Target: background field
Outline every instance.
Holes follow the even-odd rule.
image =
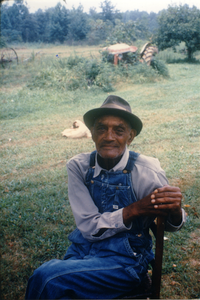
[[[82,119],[83,113],[90,109],[97,107],[104,101],[108,94],[97,86],[69,91],[64,88],[55,88],[50,86],[38,87],[36,79],[39,72],[44,72],[51,66],[57,66],[57,60],[56,55],[60,55],[60,65],[63,59],[76,51],[78,55],[90,57],[99,57],[99,48],[91,47],[76,48],[66,47],[44,47],[41,49],[36,47],[22,48],[17,49],[20,59],[20,65],[0,70],[1,74],[0,80],[1,88],[0,99],[1,135],[0,139],[1,157],[0,175],[1,183],[1,299],[23,299],[28,279],[36,268],[44,262],[53,258],[62,258],[69,244],[67,236],[75,227],[74,220],[70,209],[67,192],[67,174],[65,166],[67,161],[76,153],[91,151],[95,148],[91,139],[72,140],[61,137],[61,133],[65,128],[69,128],[75,119]],[[125,78],[119,78],[114,85],[114,90],[111,94],[116,94],[126,99],[130,103],[134,113],[143,120],[144,127],[141,134],[134,140],[130,147],[135,151],[158,158],[166,172],[170,184],[179,186],[183,193],[183,205],[188,215],[187,223],[181,231],[173,234],[166,233],[167,240],[165,242],[161,298],[176,299],[200,298],[199,288],[200,284],[200,243],[199,214],[200,189],[199,185],[200,173],[199,169],[200,153],[199,149],[200,141],[200,65],[197,61],[189,64],[180,59],[178,63],[168,64],[169,78],[157,77],[152,80],[129,80]],[[55,81],[55,87],[60,79],[55,77],[50,78]],[[28,56],[33,59],[23,62]]]

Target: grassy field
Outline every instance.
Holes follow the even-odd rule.
[[[34,55],[42,49],[31,48],[17,49],[20,57],[20,65],[0,70],[0,82],[1,86],[0,99],[1,134],[0,141],[1,153],[0,177],[1,195],[1,228],[0,232],[1,244],[1,293],[0,298],[5,300],[10,299],[20,300],[24,298],[27,281],[35,269],[44,262],[53,258],[62,258],[69,244],[67,236],[76,227],[68,202],[66,162],[77,153],[91,151],[95,148],[91,139],[72,140],[62,137],[61,133],[65,128],[69,128],[75,119],[81,119],[84,112],[98,106],[104,101],[108,94],[97,87],[70,91],[66,89],[54,88],[50,86],[39,87],[35,85],[37,73],[43,71],[56,61],[56,54],[65,55],[65,47],[53,47],[45,48],[44,54]],[[130,103],[134,113],[143,120],[144,127],[141,134],[133,141],[130,148],[138,152],[158,158],[166,172],[170,184],[179,186],[183,194],[183,206],[188,214],[187,223],[181,231],[173,234],[166,233],[167,240],[165,241],[161,298],[166,299],[198,299],[200,295],[199,289],[200,283],[200,231],[199,226],[200,209],[199,205],[200,197],[200,188],[199,184],[200,176],[199,164],[200,160],[200,118],[199,114],[200,106],[200,63],[184,63],[168,65],[170,78],[157,77],[151,82],[143,80],[134,83],[122,78],[115,83],[115,89],[112,93],[123,97]],[[67,54],[77,51],[79,55],[90,57],[92,51],[98,56],[98,48],[73,48],[67,47]],[[25,63],[21,62],[32,55],[32,59]]]

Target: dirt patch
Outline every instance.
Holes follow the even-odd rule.
[[[196,243],[200,245],[200,229],[197,229],[196,231],[191,234],[191,241]]]
[[[189,262],[190,263],[192,267],[200,267],[200,260],[190,259]]]
[[[185,265],[189,263],[192,269],[193,268],[197,270],[198,268],[200,272],[199,266],[200,268],[200,258],[199,260],[200,255],[199,246],[197,245],[200,245],[200,229],[197,229],[197,230],[191,233],[191,237],[188,244],[188,249],[190,250],[190,254],[188,258],[188,259],[183,261],[182,264]],[[181,248],[185,250],[187,249],[183,248]],[[192,252],[192,256],[191,254]]]
[[[6,87],[8,86],[4,87],[2,85],[1,90],[2,95],[4,92],[5,94],[15,91],[16,92],[22,89],[23,85],[22,87],[22,84],[18,85],[20,84],[17,84],[13,87]],[[7,103],[7,101],[3,102],[6,103]]]
[[[183,192],[189,188],[187,187],[189,187],[195,184],[196,179],[195,177],[195,173],[194,175],[191,169],[190,173],[188,170],[188,174],[184,174],[184,177],[174,178],[169,180],[170,185],[172,186],[176,186],[180,187],[181,191]],[[181,171],[180,169],[180,173],[181,175]]]

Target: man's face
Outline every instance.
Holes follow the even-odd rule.
[[[94,125],[91,129],[92,137],[95,143],[97,151],[102,158],[114,159],[118,157],[124,153],[125,147],[131,143],[134,138],[136,134],[135,130],[130,128],[129,124],[123,119],[119,117],[110,115],[111,116],[102,116],[96,120]]]

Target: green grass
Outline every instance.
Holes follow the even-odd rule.
[[[91,151],[95,148],[91,139],[72,140],[61,137],[61,132],[66,128],[70,127],[74,119],[82,119],[83,113],[92,108],[97,107],[104,101],[108,94],[96,86],[89,89],[79,89],[71,91],[54,87],[60,84],[55,81],[54,86],[48,86],[40,87],[33,84],[39,72],[45,72],[52,66],[57,63],[52,56],[51,62],[47,59],[41,60],[37,57],[31,62],[13,68],[1,70],[0,114],[1,120],[0,154],[1,222],[1,299],[23,299],[28,279],[36,268],[44,262],[53,258],[62,258],[69,245],[67,235],[74,229],[75,225],[68,200],[66,162],[77,153]],[[143,120],[144,126],[140,135],[133,142],[129,148],[138,152],[158,158],[166,172],[170,184],[180,186],[184,196],[183,204],[188,215],[188,220],[184,228],[178,233],[165,233],[169,240],[165,241],[161,298],[176,299],[196,299],[200,298],[199,289],[199,259],[200,255],[199,222],[200,211],[199,207],[200,195],[199,181],[200,177],[199,165],[200,159],[199,145],[200,141],[200,70],[198,64],[168,64],[169,78],[156,77],[151,80],[147,80],[139,74],[131,80],[118,75],[116,84],[112,83],[115,89],[113,93],[123,97],[130,102],[134,113]]]

